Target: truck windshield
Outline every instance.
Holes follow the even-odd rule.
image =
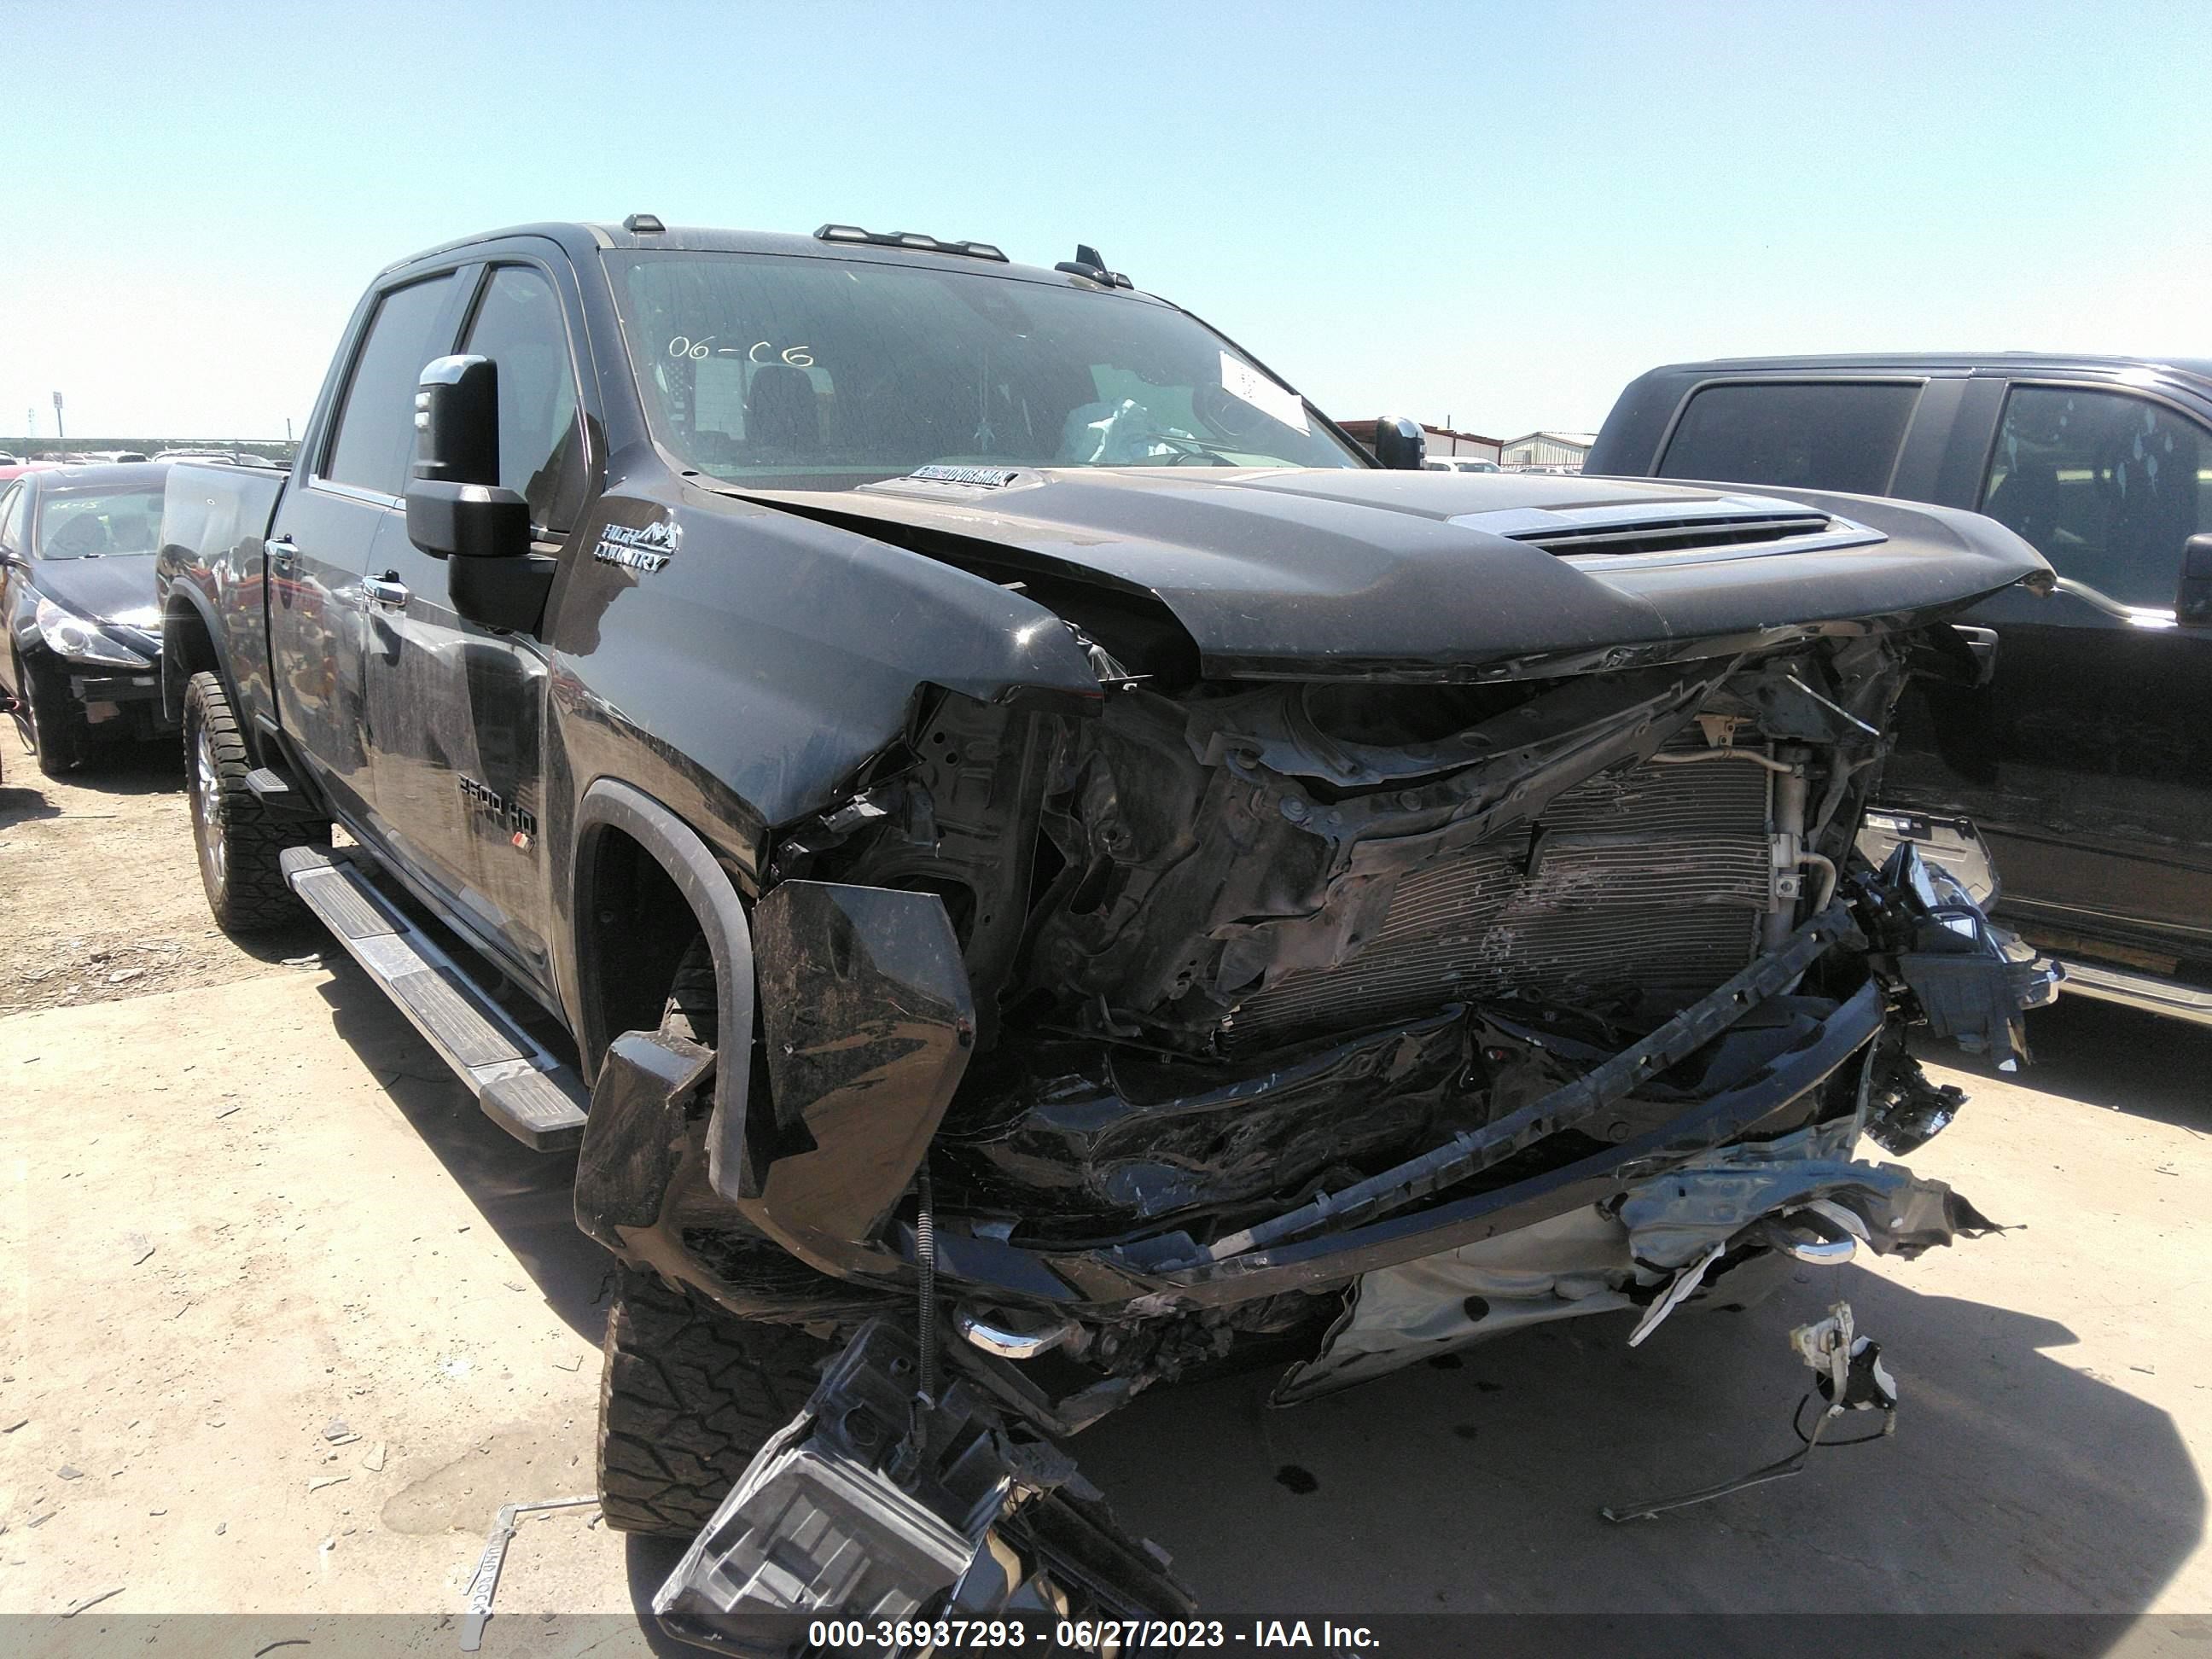
[[[693,467],[728,480],[835,489],[908,472],[921,465],[1358,467],[1367,463],[1314,419],[1300,400],[1188,315],[1126,292],[1094,291],[969,270],[781,255],[672,252],[608,256],[640,392],[659,439]]]

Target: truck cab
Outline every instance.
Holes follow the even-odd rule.
[[[1881,800],[1883,830],[1957,848],[1954,820],[1970,819],[1995,859],[2000,917],[2068,962],[2070,990],[2212,1024],[2212,362],[2111,357],[1963,354],[1739,360],[1669,365],[1642,375],[1619,398],[1588,460],[1589,473],[1832,489],[1942,504],[1984,513],[2038,548],[2058,577],[2048,599],[2016,590],[1988,598],[1960,618],[1994,641],[1993,674],[1976,687],[1917,682],[1907,696]]]

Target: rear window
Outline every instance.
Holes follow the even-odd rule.
[[[1899,447],[1919,391],[1919,383],[1735,383],[1706,387],[1692,396],[1658,468],[1662,477],[1879,494],[1887,489]]]

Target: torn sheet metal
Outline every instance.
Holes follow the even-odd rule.
[[[1961,1233],[1973,1237],[2001,1229],[1944,1182],[1917,1176],[1901,1165],[1865,1163],[1845,1157],[1852,1125],[1847,1119],[1764,1142],[1724,1146],[1628,1190],[1615,1212],[1628,1230],[1635,1260],[1643,1266],[1672,1270],[1686,1266],[1717,1243],[1729,1243],[1747,1225],[1767,1216],[1784,1216],[1824,1200],[1858,1218],[1866,1243],[1879,1253],[1911,1258]]]
[[[1388,1374],[1419,1359],[1508,1331],[1565,1317],[1633,1308],[1626,1286],[1658,1279],[1657,1273],[1639,1273],[1631,1257],[1627,1227],[1594,1205],[1447,1253],[1363,1275],[1355,1284],[1345,1313],[1327,1336],[1320,1355],[1286,1371],[1273,1395],[1277,1403],[1293,1403]]]
[[[1963,1233],[1972,1237],[2001,1229],[1943,1182],[1916,1176],[1901,1166],[1849,1159],[1854,1124],[1845,1118],[1765,1142],[1727,1146],[1631,1187],[1617,1200],[1447,1253],[1362,1275],[1317,1357],[1288,1370],[1275,1393],[1277,1403],[1293,1403],[1389,1373],[1414,1361],[1529,1324],[1643,1306],[1638,1340],[1693,1293],[1712,1288],[1722,1257],[1739,1245],[1765,1243],[1757,1231],[1794,1216],[1814,1217],[1864,1241],[1877,1252],[1910,1257]],[[1651,1293],[1662,1282],[1680,1294]]]

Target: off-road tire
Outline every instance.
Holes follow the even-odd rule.
[[[605,1520],[614,1530],[690,1539],[702,1528],[763,1443],[799,1413],[817,1382],[829,1346],[797,1328],[738,1321],[662,1283],[656,1274],[625,1268],[605,1332],[598,1445],[599,1492]]]
[[[75,769],[83,758],[89,741],[89,722],[82,705],[72,696],[66,674],[50,664],[29,665],[16,657],[17,683],[21,690],[23,708],[19,717],[42,774],[58,778]]]
[[[252,763],[241,730],[221,679],[210,672],[191,675],[185,690],[183,731],[187,793],[202,881],[214,920],[226,934],[247,934],[296,923],[306,912],[283,878],[279,859],[289,847],[327,842],[328,824],[271,813],[246,785]]]

